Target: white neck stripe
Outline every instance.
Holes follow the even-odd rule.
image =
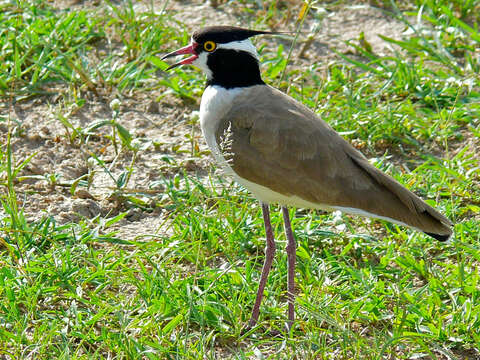
[[[253,56],[258,60],[259,59],[257,51],[255,47],[249,39],[244,39],[246,40],[238,41],[234,41],[227,43],[219,43],[217,47],[217,48],[222,49],[231,49],[241,51],[245,51],[249,53]]]

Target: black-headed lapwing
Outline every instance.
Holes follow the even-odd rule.
[[[203,134],[216,160],[261,202],[266,233],[266,257],[262,272],[257,295],[249,325],[256,325],[262,296],[275,251],[274,237],[270,220],[269,203],[282,205],[287,242],[288,270],[288,330],[292,326],[294,319],[296,243],[291,228],[287,206],[328,210],[339,210],[346,213],[375,218],[410,227],[423,232],[440,241],[445,241],[451,236],[453,224],[445,217],[395,180],[370,164],[368,160],[307,107],[287,95],[268,85],[262,80],[257,52],[249,38],[266,32],[227,26],[211,26],[194,32],[189,45],[168,54],[162,59],[187,53],[191,56],[169,67],[168,69],[184,64],[192,64],[203,70],[207,77],[207,86],[203,94],[200,107],[200,121]]]

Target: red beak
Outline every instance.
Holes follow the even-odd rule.
[[[193,54],[193,56],[187,58],[181,61],[176,63],[169,66],[166,70],[169,70],[183,64],[190,64],[198,58],[198,56],[195,51],[196,47],[197,47],[197,43],[193,42],[191,44],[172,52],[167,54],[160,59],[163,60],[170,57],[186,54]]]

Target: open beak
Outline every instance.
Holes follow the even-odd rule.
[[[187,58],[181,61],[176,63],[169,66],[166,70],[169,70],[176,67],[180,65],[189,64],[190,64],[198,58],[198,56],[195,51],[195,49],[197,45],[194,41],[191,44],[172,52],[167,54],[160,59],[163,60],[170,57],[186,54],[193,54],[193,56]]]

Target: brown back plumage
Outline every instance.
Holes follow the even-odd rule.
[[[216,133],[217,143],[226,142],[222,137],[228,132],[229,150],[224,154],[235,172],[241,177],[287,196],[295,195],[309,202],[359,210],[396,221],[418,229],[440,240],[446,240],[452,233],[452,224],[449,220],[395,180],[372,166],[364,156],[341,137],[326,123],[305,106],[272,87],[261,85],[249,88],[236,98],[230,110],[220,123]]]

